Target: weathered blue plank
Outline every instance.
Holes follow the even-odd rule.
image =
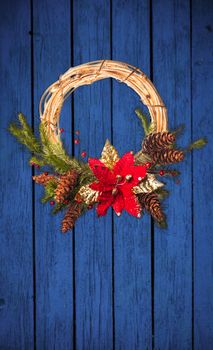
[[[125,212],[118,218],[115,214],[114,223],[114,281],[115,345],[115,349],[150,349],[152,341],[151,288],[151,241],[150,218],[146,216],[139,220],[130,216]],[[112,4],[112,46],[113,50],[112,55],[113,59],[127,62],[139,68],[149,75],[150,61],[149,1],[145,1],[114,0]],[[125,85],[114,81],[113,86],[113,143],[121,155],[131,150],[136,151],[140,150],[143,133],[140,123],[133,110],[140,105],[142,107],[138,96]]]
[[[213,80],[213,57],[212,53],[213,41],[213,5],[212,1],[201,2],[196,0],[192,2],[192,94],[193,102],[192,106],[193,120],[193,138],[195,139],[201,136],[206,136],[209,142],[205,149],[199,154],[193,154],[193,218],[194,240],[194,341],[195,349],[212,349],[213,345],[213,268],[213,242],[212,227],[213,205],[212,200],[213,190],[212,181],[213,167],[212,163],[213,153],[213,146],[212,142],[213,130],[212,110],[213,110],[212,90]]]
[[[190,155],[182,165],[177,167],[182,173],[180,186],[171,181],[169,186],[170,195],[166,205],[166,210],[168,217],[168,230],[155,229],[155,239],[154,252],[155,256],[154,277],[154,332],[155,336],[154,341],[155,349],[191,349],[192,343],[192,271],[192,258],[191,205],[191,168]],[[177,2],[168,0],[158,1],[153,0],[153,71],[154,81],[168,109],[169,121],[170,128],[174,128],[183,123],[185,124],[185,132],[180,139],[181,145],[190,142],[191,119],[190,72],[190,10],[188,1],[182,0]]]
[[[75,291],[76,311],[76,345],[77,349],[112,349],[113,338],[112,305],[112,232],[111,217],[110,210],[106,217],[98,219],[95,210],[92,210],[78,221],[75,231],[75,283],[76,287]],[[75,92],[74,103],[74,128],[80,130],[80,144],[75,146],[75,155],[80,156],[81,151],[86,150],[88,156],[99,158],[106,139],[111,137],[110,94],[110,80],[106,81],[101,81],[91,86],[83,87]],[[108,1],[85,0],[85,1],[74,1],[73,8],[74,27],[73,34],[74,39],[73,54],[73,65],[77,65],[89,61],[110,58],[110,5]]]
[[[1,83],[0,106],[0,128],[1,132],[0,139],[1,152],[0,175],[1,196],[0,201],[1,222],[0,243],[1,250],[0,261],[0,349],[33,349],[34,337],[33,306],[33,284],[32,217],[32,190],[31,169],[27,165],[28,156],[23,147],[18,146],[14,138],[8,134],[7,129],[9,123],[15,119],[19,111],[26,113],[29,124],[31,120],[31,95],[30,38],[29,34],[30,26],[30,3],[25,1],[14,2],[10,0],[0,4],[0,30],[1,34],[0,78]]]
[[[38,349],[71,349],[73,346],[73,300],[72,249],[72,234],[61,235],[60,230],[60,225],[61,215],[51,216],[50,212],[51,208],[48,204],[45,206],[39,202],[43,192],[43,189],[36,185],[35,190],[36,194],[35,199],[35,234],[36,248],[35,252],[36,264],[36,340]],[[70,1],[66,0],[60,1],[46,1],[40,0],[34,2],[33,10],[34,66],[34,94],[35,116],[38,116],[38,106],[41,95],[46,88],[53,82],[58,79],[59,75],[67,70],[70,65],[70,40],[71,34]],[[71,141],[71,115],[70,104],[68,101],[63,108],[60,125],[65,129],[64,137],[70,149]],[[37,118],[34,124],[38,124]]]

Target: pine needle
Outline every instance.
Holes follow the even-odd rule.
[[[173,134],[175,134],[179,136],[180,135],[183,133],[185,126],[185,124],[182,124],[180,125],[175,129],[170,132]]]
[[[53,215],[57,214],[59,212],[64,208],[66,207],[66,204],[62,203],[56,203],[54,207],[51,212]]]
[[[43,197],[42,196],[41,201],[43,204],[48,202],[53,199],[53,196],[48,194],[49,193],[45,193]]]
[[[11,123],[8,128],[8,131],[14,136],[15,136],[18,141],[26,146],[31,152],[36,153],[40,153],[41,151],[41,145],[39,141],[34,135],[33,131],[29,124],[27,122],[25,117],[22,113],[18,113],[18,117],[20,124],[20,126],[16,125],[15,123]]]
[[[39,166],[43,166],[47,165],[44,161],[44,160],[37,158],[39,157],[33,156],[32,156],[29,161],[30,166],[31,165],[34,163],[34,164],[38,164]]]
[[[158,226],[162,229],[167,229],[168,227],[166,219],[160,222],[156,222]]]
[[[190,151],[194,149],[200,149],[206,145],[207,143],[207,139],[203,138],[201,138],[197,140],[190,144],[188,148],[187,147],[187,151]]]
[[[149,126],[148,130],[148,134],[155,133],[156,131],[156,123],[153,121],[152,121]]]
[[[164,189],[160,188],[155,191],[157,194],[160,201],[164,200],[169,194],[169,191],[168,191]]]
[[[40,127],[40,134],[41,140],[43,147],[43,157],[46,163],[53,167],[55,171],[61,173],[65,173],[72,168],[74,170],[79,173],[81,170],[81,166],[79,162],[74,158],[70,158],[63,147],[62,143],[60,142],[55,142],[55,143],[50,140],[47,134],[45,126],[41,122]]]
[[[142,112],[138,107],[136,110],[135,108],[135,112],[138,117],[140,120],[142,124],[144,131],[144,132],[146,136],[149,132],[149,124],[148,119]]]

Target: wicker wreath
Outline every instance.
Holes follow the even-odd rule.
[[[162,200],[167,196],[168,192],[165,188],[165,184],[159,177],[169,176],[173,178],[179,175],[178,171],[167,166],[182,161],[186,152],[194,148],[199,148],[207,142],[202,138],[192,143],[185,149],[177,149],[175,144],[177,135],[180,130],[168,131],[168,125],[167,110],[157,90],[145,74],[137,68],[126,63],[108,60],[103,60],[88,63],[72,68],[59,77],[58,81],[49,86],[42,96],[39,108],[41,121],[40,126],[40,137],[36,137],[22,113],[19,114],[20,125],[10,124],[9,130],[19,141],[28,147],[32,154],[30,164],[37,168],[44,167],[46,171],[33,176],[35,182],[43,185],[46,190],[41,202],[49,202],[53,207],[54,214],[63,209],[66,210],[61,229],[63,233],[73,228],[76,219],[87,210],[96,206],[98,217],[106,214],[109,207],[112,207],[119,217],[124,209],[131,215],[139,218],[144,210],[150,213],[160,227],[166,227],[166,217],[162,209]],[[59,125],[61,109],[66,98],[80,86],[92,84],[94,82],[106,78],[114,78],[120,82],[125,83],[139,95],[142,102],[148,108],[151,121],[137,108],[135,113],[140,118],[145,134],[140,151],[135,154],[131,151],[120,157],[116,149],[106,140],[100,159],[89,158],[87,162],[69,156],[66,152],[60,137],[63,130]]]

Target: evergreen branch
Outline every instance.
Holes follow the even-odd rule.
[[[142,124],[144,131],[144,132],[146,136],[149,132],[149,124],[148,119],[142,112],[138,107],[136,110],[135,108],[135,112],[138,117],[140,120]]]
[[[164,220],[160,222],[156,221],[157,225],[162,229],[167,229],[168,227],[167,223],[166,218]]]
[[[53,199],[53,196],[48,194],[48,193],[45,192],[44,196],[41,198],[41,202],[43,203],[47,203],[48,202],[52,199]]]
[[[39,140],[35,137],[32,129],[28,123],[27,123],[26,119],[22,113],[19,113],[18,118],[21,125],[19,126],[14,123],[11,123],[8,128],[8,131],[14,136],[15,136],[19,143],[23,144],[33,153],[40,153],[41,151],[41,146]]]
[[[144,131],[145,135],[146,136],[151,133],[154,133],[156,130],[156,123],[153,121],[149,123],[147,116],[143,114],[141,110],[138,107],[135,111],[135,112],[141,121]]]
[[[148,129],[148,134],[150,134],[156,132],[156,123],[153,121],[152,121],[149,126]]]
[[[207,139],[203,138],[201,138],[197,140],[192,143],[188,146],[187,151],[190,151],[194,149],[201,149],[203,147],[207,144]]]
[[[52,199],[54,199],[55,194],[55,190],[57,187],[57,181],[56,183],[55,179],[50,179],[52,180],[49,180],[47,184],[46,184],[44,188],[45,188],[45,193],[41,200],[42,203],[45,203]]]
[[[184,128],[185,128],[185,124],[182,124],[180,125],[175,129],[171,131],[171,133],[179,136],[182,134],[183,134]]]
[[[63,147],[62,143],[60,142],[54,142],[49,139],[47,135],[46,129],[42,123],[40,125],[40,136],[43,148],[43,157],[46,163],[54,167],[56,171],[60,173],[64,173],[71,169],[72,169],[79,173],[81,170],[81,165],[79,161],[78,161],[74,158],[70,158]]]
[[[38,164],[39,166],[43,166],[47,165],[45,161],[44,160],[39,158],[35,156],[32,156],[29,161],[29,163],[31,166],[34,162],[34,164]]]
[[[144,163],[149,162],[151,161],[151,157],[146,153],[145,153],[141,150],[134,155],[135,161],[135,165],[143,164]]]
[[[67,206],[66,204],[62,203],[56,203],[54,207],[51,212],[53,215],[57,214],[59,212]],[[70,205],[70,202],[69,203]]]
[[[169,191],[168,191],[164,189],[160,188],[156,190],[155,193],[157,194],[160,201],[164,200],[169,194]]]

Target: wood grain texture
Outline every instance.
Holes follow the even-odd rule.
[[[27,163],[29,156],[23,146],[18,146],[15,140],[7,131],[8,124],[16,118],[18,112],[22,111],[26,114],[28,122],[31,123],[31,99],[30,38],[29,34],[30,26],[30,11],[29,2],[20,0],[19,4],[9,0],[5,3],[1,3],[0,20],[1,41],[0,72],[1,89],[0,100],[0,145],[1,149],[0,178],[1,195],[0,200],[1,223],[0,228],[0,247],[1,251],[0,258],[0,349],[32,349],[34,340],[33,288],[33,251],[32,228],[32,189],[31,170]]]
[[[91,210],[77,222],[75,232],[75,270],[76,332],[76,349],[112,349],[113,345],[112,293],[112,227],[110,210],[106,217],[98,219],[95,210]],[[74,123],[75,130],[80,130],[80,144],[75,147],[75,156],[80,156],[81,151],[85,149],[89,157],[99,158],[106,139],[111,137],[110,96],[110,80],[95,83],[91,86],[80,87],[75,93],[74,100],[74,114],[75,118]],[[83,0],[85,1],[74,1],[73,6],[73,16],[74,20],[73,35],[73,65],[75,66],[84,62],[106,58],[110,58],[110,5],[108,1]]]
[[[114,302],[115,324],[115,349],[150,349],[152,340],[151,311],[151,249],[150,220],[147,216],[139,220],[129,216],[127,213],[122,213],[122,217],[114,217]],[[112,4],[112,59],[117,60],[126,61],[133,65],[140,67],[149,76],[150,55],[149,24],[149,1],[144,1],[114,0]],[[144,135],[133,109],[139,106],[143,107],[135,93],[125,86],[113,81],[113,143],[121,155],[129,150],[138,151],[141,147],[141,140]]]
[[[1,84],[0,105],[0,183],[1,187],[0,206],[1,211],[0,254],[0,350],[45,349],[88,349],[184,350],[188,349],[211,350],[213,342],[213,302],[212,254],[213,248],[212,223],[213,208],[212,203],[212,100],[211,96],[213,64],[212,55],[213,30],[212,21],[213,6],[212,1],[126,0],[97,1],[93,0],[52,0],[12,1],[0,2],[0,78]],[[98,219],[93,209],[78,221],[75,231],[64,235],[59,232],[62,215],[51,217],[49,205],[39,204],[43,189],[38,185],[32,186],[32,170],[27,164],[28,154],[6,131],[9,122],[15,119],[17,112],[23,111],[30,123],[33,111],[35,130],[39,122],[39,101],[43,91],[71,66],[102,59],[111,59],[127,62],[138,67],[152,78],[168,110],[170,130],[184,122],[185,130],[178,144],[185,145],[199,137],[207,136],[209,143],[203,151],[195,151],[178,169],[182,171],[180,185],[169,182],[170,196],[165,205],[168,218],[168,231],[151,227],[150,218],[146,214],[140,221],[125,214],[118,218],[112,216],[110,210],[106,217]],[[126,86],[115,81],[105,80],[78,89],[74,94],[73,105],[68,100],[63,106],[60,126],[66,130],[62,136],[69,151],[79,157],[84,149],[90,157],[99,157],[106,139],[110,139],[121,155],[129,150],[139,151],[144,134],[134,111],[136,107],[143,107],[137,95]],[[80,144],[72,147],[75,130],[80,130]]]
[[[50,213],[51,208],[49,204],[45,206],[39,202],[44,190],[37,185],[35,187],[35,239],[36,245],[35,249],[36,277],[36,341],[37,349],[72,349],[73,345],[73,297],[72,234],[62,235],[60,232],[60,223],[62,216],[52,216]],[[39,120],[38,109],[40,98],[45,88],[70,66],[71,34],[70,1],[50,1],[34,1],[33,11],[34,65],[34,94],[35,116],[35,125],[38,127]],[[71,149],[72,128],[70,103],[67,103],[63,108],[61,126],[64,127],[67,147]]]
[[[212,181],[213,167],[212,163],[213,151],[212,137],[213,133],[213,123],[212,116],[213,104],[212,95],[213,73],[213,57],[212,53],[213,39],[213,5],[212,1],[205,1],[205,6],[200,2],[196,0],[192,2],[192,104],[193,122],[192,127],[194,140],[204,134],[208,140],[208,144],[204,150],[199,154],[193,154],[193,211],[194,245],[194,341],[195,349],[203,349],[210,350],[213,346],[213,301],[212,297],[213,293],[213,246],[212,223],[213,210],[212,195]]]
[[[178,186],[171,180],[169,185],[170,196],[166,204],[166,211],[168,218],[168,230],[162,230],[155,228],[155,238],[154,253],[155,257],[154,278],[154,316],[155,320],[154,327],[155,338],[154,343],[156,349],[191,349],[192,345],[192,239],[191,216],[191,187],[192,182],[190,162],[190,156],[187,156],[187,160],[177,167],[181,172],[181,182]],[[179,141],[182,146],[190,143],[191,115],[190,105],[191,101],[190,84],[190,7],[187,1],[172,2],[167,0],[160,1],[153,1],[153,80],[163,97],[168,108],[169,128],[175,128],[181,124],[185,124],[185,131]]]

